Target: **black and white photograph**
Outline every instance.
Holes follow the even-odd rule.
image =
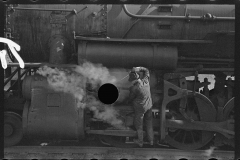
[[[12,3],[2,1],[4,17],[3,22],[4,34],[0,38],[0,42],[3,47],[0,51],[1,67],[4,72],[3,96],[4,128],[4,159],[60,159],[89,160],[93,159],[106,160],[141,160],[178,160],[182,159],[195,160],[207,160],[211,158],[221,160],[235,160],[236,143],[234,108],[236,92],[235,77],[235,13],[235,3],[226,4],[214,3],[215,0],[209,0],[209,3],[186,3],[182,0],[177,3],[161,3],[161,0],[151,0],[132,3],[127,0],[120,0],[115,3],[104,3],[100,0],[88,0],[88,3],[71,3],[71,0],[60,0],[51,4],[43,3],[39,0],[26,0],[22,3]]]

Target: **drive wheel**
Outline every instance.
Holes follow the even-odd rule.
[[[229,120],[233,121],[229,124],[229,128],[233,131],[234,131],[234,100],[235,98],[234,97],[228,101],[224,107],[223,114],[224,114],[224,118],[225,120]],[[229,139],[228,138],[225,142],[225,144],[226,144],[234,148],[235,146],[234,139],[235,141],[234,137]]]
[[[4,145],[5,147],[12,146],[18,144],[21,140],[23,136],[22,125],[21,115],[20,117],[17,113],[11,112],[5,112],[4,115]]]
[[[211,141],[214,136],[213,132],[197,130],[190,130],[171,128],[167,128],[168,134],[165,139],[167,143],[176,148],[184,150],[194,150],[202,148],[204,146]],[[216,112],[214,106],[209,99],[205,96],[199,93],[195,93],[195,95],[194,96],[193,93],[187,97],[186,114],[195,121],[202,121],[211,122],[216,120]],[[180,100],[176,100],[169,103],[170,107],[169,108],[170,113],[172,113],[174,119],[179,120],[183,120],[184,118],[178,110],[180,103],[179,105]]]
[[[225,120],[232,119],[234,120],[234,100],[235,98],[234,97],[228,101],[224,107],[223,113],[224,115]]]

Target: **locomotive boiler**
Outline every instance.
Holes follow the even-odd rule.
[[[130,5],[10,5],[6,6],[6,37],[12,39],[21,46],[20,56],[24,59],[26,66],[25,70],[20,70],[9,52],[9,56],[13,63],[9,63],[9,67],[5,73],[6,78],[5,85],[11,82],[10,88],[6,88],[4,123],[4,141],[5,146],[17,145],[23,137],[29,138],[50,140],[54,139],[61,140],[83,140],[92,136],[98,137],[101,141],[113,146],[128,147],[134,147],[133,142],[136,132],[133,127],[134,112],[131,106],[125,103],[127,99],[129,84],[127,78],[113,83],[118,89],[119,93],[118,100],[114,103],[105,107],[111,108],[111,114],[121,121],[122,128],[115,127],[104,118],[96,115],[96,110],[92,106],[84,107],[79,107],[79,96],[67,89],[63,91],[54,89],[48,76],[35,72],[41,67],[46,66],[56,74],[64,73],[77,79],[84,75],[88,76],[92,70],[83,71],[82,67],[87,63],[87,67],[101,68],[117,80],[123,79],[132,67],[143,66],[150,70],[150,82],[153,101],[153,125],[156,144],[163,143],[179,149],[190,150],[200,149],[210,143],[216,146],[226,145],[234,147],[234,97],[233,93],[234,81],[234,23],[235,18],[233,5],[162,5],[158,4]],[[84,95],[81,99],[95,95],[96,100],[97,86],[92,91],[91,84],[86,83],[81,91]],[[79,73],[76,77],[72,73],[73,69]],[[74,82],[85,83],[71,79],[77,87],[79,86]],[[99,113],[103,113],[100,108]],[[106,96],[110,96],[107,92]]]

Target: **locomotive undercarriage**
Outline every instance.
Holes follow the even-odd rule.
[[[227,144],[234,148],[234,120],[233,116],[234,98],[231,97],[222,108],[215,108],[214,105],[209,98],[203,94],[184,89],[184,84],[187,88],[187,82],[183,80],[179,80],[183,84],[180,88],[167,81],[164,81],[164,90],[166,91],[173,87],[176,93],[174,96],[167,96],[172,93],[164,92],[167,100],[163,100],[162,109],[153,109],[153,125],[156,144],[163,146],[167,146],[169,145],[181,149],[190,150],[199,149],[212,142],[211,145],[222,146],[220,145]],[[122,130],[117,130],[112,127],[100,128],[91,128],[86,132],[90,134],[99,134],[100,139],[114,146],[127,147],[131,147],[135,146],[132,140],[136,135],[136,131],[134,131],[133,122],[133,111],[129,110],[130,106],[125,106],[125,109],[123,108],[119,109],[126,112],[128,109],[128,112],[120,115],[126,119],[125,123],[132,127]],[[159,121],[162,112],[165,118]],[[164,104],[168,104],[166,108],[163,107]],[[195,86],[197,91],[200,88]]]
[[[207,81],[200,83],[196,78],[196,71],[195,74],[189,74],[195,76],[194,80],[186,80],[186,75],[179,73],[164,74],[163,87],[164,92],[158,89],[158,91],[152,89],[153,94],[155,92],[164,97],[158,105],[153,106],[153,123],[155,139],[155,147],[172,147],[187,150],[191,150],[200,149],[206,146],[207,144],[217,146],[227,146],[234,147],[234,98],[232,93],[233,83],[230,79],[226,81],[226,77],[216,79],[221,83],[216,82],[214,89],[222,91],[212,93],[207,88],[209,84]],[[100,120],[93,117],[91,111],[84,110],[84,115],[78,117],[84,119],[84,123],[81,127],[78,140],[80,140],[88,137],[97,136],[103,144],[111,145],[119,147],[137,147],[133,142],[133,138],[137,135],[133,125],[134,110],[128,105],[118,107],[116,104],[115,108],[119,111],[119,118],[123,120],[126,128],[120,130]],[[6,105],[5,118],[5,145],[9,146],[17,144],[28,131],[29,119],[32,113],[31,108],[31,101],[27,100],[24,105],[22,116],[19,111],[8,109]],[[36,80],[42,80],[44,79],[37,76]],[[203,86],[203,91],[199,92],[197,91]],[[32,132],[31,138],[35,135]],[[223,84],[224,88],[220,88]]]

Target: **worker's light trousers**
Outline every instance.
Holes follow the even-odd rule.
[[[154,137],[153,133],[152,118],[152,109],[148,109],[146,112],[141,106],[141,108],[139,107],[135,107],[134,105],[135,114],[134,121],[134,125],[137,131],[138,139],[141,144],[143,141],[143,121],[145,121],[147,136],[149,142],[153,141],[153,137]]]

